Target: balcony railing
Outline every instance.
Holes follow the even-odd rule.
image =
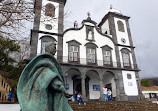
[[[90,61],[85,58],[78,58],[77,60],[75,59],[77,61],[70,61],[68,57],[66,56],[62,56],[64,57],[58,57],[58,61],[60,61],[62,63],[76,64],[85,65],[94,66],[98,66],[110,68],[117,68],[132,69],[138,69],[137,64],[129,64],[129,66],[126,65],[125,67],[124,64],[121,62],[116,62],[112,61],[111,63],[106,62],[108,63],[106,64],[105,65],[103,60],[95,60],[95,63],[94,61],[92,62],[87,62]]]

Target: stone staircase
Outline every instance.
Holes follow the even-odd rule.
[[[81,104],[80,106],[77,102],[69,102],[69,103],[74,111],[158,111],[158,104],[154,104],[150,101],[110,101],[106,102],[86,102],[86,105]]]

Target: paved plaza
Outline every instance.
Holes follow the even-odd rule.
[[[0,104],[0,111],[20,111],[20,105],[18,104]]]

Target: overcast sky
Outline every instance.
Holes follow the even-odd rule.
[[[129,23],[130,21],[130,25],[134,46],[136,47],[135,51],[137,59],[137,62],[141,71],[142,72],[139,72],[141,78],[148,77],[158,77],[158,27],[158,0],[67,0],[67,2],[65,6],[65,12],[70,12],[69,16],[65,19],[66,21],[73,22],[76,20],[81,24],[82,20],[87,18],[87,12],[91,12],[91,18],[98,23],[100,22],[103,17],[107,12],[107,10],[109,10],[111,4],[114,6],[112,7],[121,11],[123,15],[126,15],[131,17]]]

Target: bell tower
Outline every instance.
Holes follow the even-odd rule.
[[[31,46],[31,50],[30,57],[31,59],[37,55],[38,55],[45,52],[45,43],[48,42],[57,42],[57,52],[55,56],[59,59],[62,55],[63,37],[62,39],[63,28],[64,10],[64,5],[65,7],[66,0],[35,0],[34,3],[34,23],[33,28],[31,31],[31,38],[30,42]]]

